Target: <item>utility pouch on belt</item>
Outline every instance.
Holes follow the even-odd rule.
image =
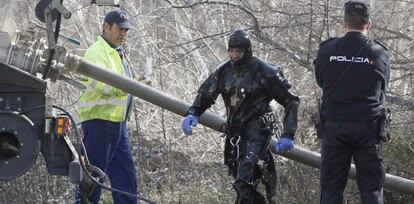
[[[386,108],[385,107],[382,111],[380,120],[379,131],[379,136],[382,141],[387,142],[390,140],[390,126],[392,118],[391,117],[391,113],[390,109]]]
[[[319,118],[316,122],[315,124],[316,134],[318,139],[322,139],[324,132],[324,121],[320,116]]]
[[[315,116],[315,125],[316,135],[318,139],[322,139],[323,138],[324,130],[324,120],[322,119],[321,110],[321,99],[319,99],[317,100],[318,108],[318,112]]]

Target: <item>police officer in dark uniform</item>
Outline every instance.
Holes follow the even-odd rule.
[[[277,151],[288,151],[294,148],[293,138],[297,125],[297,116],[299,101],[298,97],[289,92],[290,85],[284,77],[278,66],[271,65],[252,55],[251,42],[246,32],[242,30],[236,30],[229,38],[228,48],[229,60],[218,67],[199,88],[198,93],[183,122],[183,131],[186,135],[190,135],[200,116],[215,103],[216,99],[220,93],[227,109],[227,122],[224,129],[226,134],[225,163],[229,168],[229,172],[236,180],[233,185],[237,193],[236,204],[250,204],[275,203],[276,174],[274,161],[268,147],[271,139],[274,120],[273,113],[269,103],[274,99],[285,108],[285,115],[283,121],[284,130],[276,146]],[[264,184],[266,192],[266,198],[257,190],[260,181]]]
[[[343,192],[347,183],[348,172],[353,157],[357,171],[357,182],[363,204],[374,204],[383,203],[383,188],[385,176],[384,167],[382,156],[380,130],[384,109],[385,92],[389,82],[390,68],[387,50],[383,45],[367,36],[367,31],[372,27],[367,4],[360,1],[348,1],[345,5],[344,25],[346,33],[343,37],[330,39],[321,43],[315,64],[315,72],[317,83],[323,89],[321,117],[324,122],[322,140],[322,158],[320,179],[321,191],[320,204],[343,204]]]

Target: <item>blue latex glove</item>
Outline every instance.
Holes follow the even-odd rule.
[[[198,123],[198,117],[191,114],[188,114],[184,119],[182,123],[182,131],[183,131],[185,135],[191,135],[192,133],[192,127],[195,127]]]
[[[278,142],[275,145],[276,152],[286,152],[292,150],[294,147],[294,141],[288,138],[283,137],[281,138],[280,138]]]

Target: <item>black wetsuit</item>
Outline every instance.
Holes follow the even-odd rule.
[[[290,86],[278,67],[264,62],[256,57],[251,57],[250,60],[242,65],[236,65],[230,61],[225,62],[212,74],[208,78],[201,86],[198,91],[198,95],[187,113],[199,116],[214,103],[219,94],[222,96],[227,110],[227,121],[225,129],[226,135],[225,164],[229,166],[229,172],[233,175],[236,180],[233,185],[238,194],[237,203],[266,203],[266,199],[256,188],[261,179],[266,188],[266,195],[269,202],[275,194],[276,182],[276,175],[273,157],[268,148],[272,133],[272,126],[269,120],[269,114],[271,117],[272,110],[269,104],[274,99],[285,108],[285,115],[283,121],[284,130],[281,137],[287,137],[293,140],[297,125],[297,115],[299,102],[299,98],[288,91]]]

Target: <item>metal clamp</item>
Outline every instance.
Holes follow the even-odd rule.
[[[230,140],[230,144],[233,146],[237,146],[239,143],[241,138],[240,135],[236,137],[232,137]],[[237,139],[236,140],[236,141],[233,140]]]
[[[276,121],[274,114],[272,113],[274,112],[268,112],[264,114],[260,117],[262,119],[265,124],[271,125],[277,122]]]

